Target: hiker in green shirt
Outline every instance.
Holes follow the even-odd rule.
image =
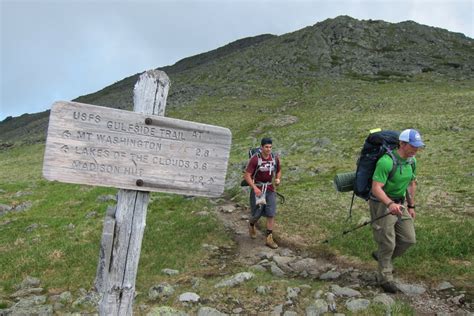
[[[379,283],[385,292],[394,293],[399,291],[393,279],[393,271],[392,260],[400,256],[411,246],[416,243],[414,224],[415,214],[416,168],[416,160],[415,156],[419,148],[424,147],[419,131],[412,129],[403,130],[399,137],[399,146],[393,154],[396,160],[396,169],[392,170],[394,162],[391,156],[387,153],[377,161],[376,168],[372,177],[372,184],[369,205],[372,220],[389,212],[394,216],[386,216],[374,222],[372,228],[375,241],[378,245],[378,249],[372,253],[372,257],[379,262]],[[403,206],[406,200],[407,206]]]

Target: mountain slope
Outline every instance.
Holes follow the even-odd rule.
[[[183,59],[173,65],[161,68],[171,77],[172,85],[168,100],[168,106],[185,105],[195,101],[200,97],[217,95],[242,97],[278,84],[289,86],[296,85],[305,78],[347,77],[357,79],[382,82],[398,80],[410,80],[422,76],[425,80],[434,77],[441,79],[460,80],[474,78],[474,40],[463,35],[438,28],[426,26],[409,21],[394,24],[382,21],[366,20],[361,21],[347,16],[335,17],[291,33],[277,36],[267,34],[239,40],[214,50]],[[0,123],[0,142],[28,141],[44,141],[45,126],[43,113],[20,118],[10,118]],[[131,109],[133,87],[139,75],[135,74],[92,94],[78,97],[75,101],[122,109]]]

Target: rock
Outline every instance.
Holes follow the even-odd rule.
[[[384,293],[383,293],[374,297],[373,302],[376,303],[382,304],[388,307],[393,305],[395,302],[393,298],[388,295]]]
[[[67,291],[60,294],[59,297],[61,303],[71,303],[73,299],[71,292]]]
[[[34,223],[25,228],[25,232],[29,232],[27,233],[31,232],[39,227],[40,225],[36,223]]]
[[[323,280],[333,280],[339,278],[339,276],[342,274],[336,271],[328,271],[319,276],[320,279]]]
[[[20,286],[21,289],[32,288],[37,288],[40,284],[40,279],[34,277],[28,276],[22,281],[22,282]]]
[[[273,262],[272,261],[270,268],[271,273],[276,276],[280,277],[284,277],[285,276],[285,272],[281,269]]]
[[[322,299],[317,299],[313,304],[309,305],[306,309],[306,316],[318,316],[328,312],[328,305],[326,301]]]
[[[178,310],[171,307],[165,306],[162,306],[158,307],[152,308],[152,310],[145,315],[149,316],[188,316],[188,314],[184,312]]]
[[[321,297],[323,293],[323,291],[321,290],[317,290],[314,295],[314,298],[317,299],[321,298]]]
[[[169,284],[165,282],[157,285],[152,286],[149,290],[148,293],[148,297],[150,300],[163,299],[167,298],[173,294],[174,292],[174,287],[173,287]]]
[[[33,194],[33,192],[29,191],[20,191],[16,192],[14,196],[17,197],[25,196]]]
[[[435,290],[440,291],[446,290],[449,289],[454,288],[454,287],[450,282],[444,281],[440,283],[435,289]]]
[[[281,256],[277,255],[274,255],[272,259],[277,265],[280,269],[287,273],[290,273],[294,271],[289,265],[290,262],[294,261],[294,258],[290,257]]]
[[[271,266],[271,264],[276,264],[266,259],[263,260],[261,260],[258,264],[266,268],[270,268]]]
[[[283,312],[283,305],[281,304],[276,306],[275,306],[272,311],[270,315],[273,316],[280,316]]]
[[[202,244],[202,248],[203,248],[209,251],[216,251],[220,249],[217,246],[213,245],[206,244]]]
[[[199,216],[204,217],[209,215],[210,213],[207,211],[199,211],[201,212],[197,212],[196,215]]]
[[[43,288],[25,288],[17,291],[11,295],[9,296],[12,298],[18,298],[33,295],[40,294],[43,292]]]
[[[257,254],[257,257],[264,260],[272,260],[272,259],[274,255],[272,252],[268,251],[262,251]]]
[[[197,316],[224,316],[229,314],[223,313],[214,308],[208,307],[203,306],[205,307],[200,307],[197,313]]]
[[[26,201],[22,203],[21,203],[12,209],[12,211],[18,212],[22,212],[27,210],[31,208],[33,204],[32,203],[31,201]]]
[[[256,293],[260,294],[261,295],[265,295],[269,293],[270,288],[266,286],[258,286],[256,289]]]
[[[284,316],[298,316],[298,313],[294,311],[285,311],[283,315]]]
[[[223,205],[218,207],[218,211],[220,212],[227,213],[233,213],[235,210],[235,205],[231,204],[226,204],[228,205]]]
[[[197,277],[193,277],[191,280],[192,288],[194,289],[199,288],[199,287],[201,284],[203,280],[202,278]]]
[[[53,305],[53,310],[56,311],[56,312],[61,310],[65,308],[65,305],[59,302],[55,302]]]
[[[366,299],[349,299],[345,304],[348,310],[349,310],[352,312],[356,312],[360,311],[365,310],[369,307],[370,303],[370,301]]]
[[[97,197],[97,201],[102,202],[112,201],[116,202],[117,200],[116,195],[112,195],[110,194],[108,195],[99,195],[101,196]]]
[[[45,303],[46,303],[47,298],[43,295],[39,296],[33,295],[32,296],[21,298],[20,299],[14,306],[14,308],[20,308],[31,307],[37,305],[41,305]]]
[[[199,302],[200,298],[201,297],[197,294],[192,292],[185,292],[179,296],[179,301],[182,302],[189,302],[194,303]]]
[[[93,218],[97,216],[97,212],[96,211],[92,211],[88,213],[87,213],[85,217],[86,218]]]
[[[300,260],[299,260],[289,263],[290,267],[297,273],[301,273],[305,271],[310,275],[315,277],[320,275],[321,271],[325,271],[330,268],[332,268],[332,265],[326,263],[312,258],[305,258]]]
[[[52,316],[53,314],[53,306],[51,305],[38,305],[40,306],[22,307],[13,307],[10,309],[4,310],[0,310],[0,315],[5,315],[18,316],[29,315],[48,316]]]
[[[288,287],[287,290],[287,296],[286,296],[288,300],[292,300],[298,297],[298,296],[301,291],[301,289],[297,287],[296,288]]]
[[[162,273],[170,276],[179,274],[179,271],[177,270],[165,268],[161,270]]]
[[[332,285],[331,288],[332,292],[337,296],[343,296],[350,297],[361,296],[361,293],[357,291],[347,287],[341,287],[337,285]]]
[[[400,283],[396,285],[403,293],[410,296],[411,295],[420,295],[426,292],[426,288],[421,285],[407,284]]]
[[[332,312],[336,312],[336,306],[335,295],[333,293],[329,292],[327,294],[326,292],[326,297],[328,305],[328,309]]]
[[[255,265],[253,265],[248,268],[251,270],[265,272],[266,270],[266,268],[261,265],[257,264]]]
[[[224,280],[220,282],[215,285],[216,288],[221,287],[232,287],[251,279],[256,276],[253,273],[249,272],[242,272],[235,275],[229,279]]]
[[[460,295],[453,297],[448,298],[447,301],[450,302],[455,305],[460,305],[464,304],[465,300],[465,296],[464,294],[460,294]]]
[[[87,307],[92,307],[96,308],[98,305],[100,299],[100,295],[96,292],[90,291],[92,292],[87,292],[77,299],[72,303],[72,307],[75,308],[84,307],[89,308]]]
[[[73,223],[69,223],[71,224],[68,224],[67,229],[70,230],[74,230],[75,229],[75,225]]]
[[[0,215],[7,212],[12,210],[12,207],[8,205],[4,204],[0,204]]]

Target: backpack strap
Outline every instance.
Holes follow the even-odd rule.
[[[257,156],[257,166],[254,173],[252,177],[252,179],[255,179],[255,177],[259,169],[263,162],[263,160],[260,152],[256,154]],[[274,171],[274,176],[275,176],[277,168],[277,161],[275,157],[274,153],[271,153],[272,161],[272,166],[270,170],[270,174],[272,174],[273,169]]]
[[[386,152],[386,154],[388,154],[392,160],[393,164],[392,169],[389,174],[387,180],[392,178],[394,175],[398,166],[399,166],[398,160],[394,154],[391,148],[387,146],[385,142],[384,143],[383,145],[382,145]]]
[[[388,176],[387,180],[392,178],[395,174],[397,168],[400,166],[401,169],[402,167],[403,166],[398,163],[398,160],[392,151],[387,151],[387,154],[391,157],[393,162],[393,166],[391,171]],[[409,160],[408,163],[410,165],[412,169],[412,173],[414,173],[415,167],[415,161],[413,160]]]
[[[258,160],[257,161],[257,166],[254,173],[252,177],[253,180],[255,180],[256,175],[259,170],[260,167],[262,163],[262,158],[260,154],[261,153],[257,153],[256,155]]]

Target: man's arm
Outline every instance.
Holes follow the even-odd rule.
[[[416,191],[416,180],[412,180],[409,185],[407,189],[407,194],[406,199],[407,197],[408,212],[413,219],[416,217],[415,206],[415,199],[414,199]]]
[[[372,186],[371,191],[372,193],[381,203],[385,204],[390,212],[395,215],[402,215],[402,207],[401,205],[396,203],[389,198],[383,190],[384,185],[385,184],[380,182],[374,181],[372,181]]]
[[[279,186],[278,185],[280,184],[281,180],[281,168],[277,173],[275,177],[275,185]]]
[[[253,190],[254,191],[256,196],[260,196],[262,193],[260,189],[256,186],[252,178],[252,174],[250,172],[246,171],[244,174],[244,178],[245,180]]]

